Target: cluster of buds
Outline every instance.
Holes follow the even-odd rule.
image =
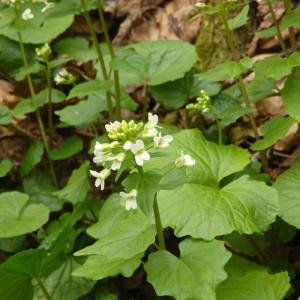
[[[47,43],[42,46],[43,47],[37,48],[35,50],[36,54],[38,59],[44,62],[48,61],[49,58],[52,53],[51,47],[50,47],[48,43]]]
[[[208,113],[212,111],[212,105],[210,96],[208,95],[206,91],[202,90],[200,92],[200,96],[196,98],[197,103],[189,104],[185,107],[188,109],[195,109],[199,110],[204,113]]]
[[[74,75],[64,68],[63,68],[55,75],[54,80],[57,86],[58,85],[66,85],[75,83],[76,79]]]

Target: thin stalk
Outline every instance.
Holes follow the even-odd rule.
[[[239,56],[237,52],[236,48],[234,44],[234,40],[233,31],[229,29],[228,19],[229,21],[228,14],[227,9],[226,9],[224,4],[224,0],[218,0],[218,2],[221,8],[221,16],[224,24],[225,30],[225,34],[227,41],[228,47],[229,47],[232,54],[233,59],[238,63],[239,63]],[[247,91],[246,87],[241,75],[239,76],[238,77],[238,86],[239,88],[245,104],[247,108],[251,108],[251,104]],[[251,126],[254,133],[255,139],[258,140],[260,136],[259,137],[259,132],[256,123],[255,118],[253,113],[249,113],[251,114],[248,114],[250,121]],[[267,157],[265,151],[260,151],[260,156],[263,169],[265,173],[268,173],[268,164]]]
[[[48,98],[48,125],[49,131],[48,136],[49,134],[48,142],[49,140],[49,146],[51,146],[53,133],[54,132],[53,121],[53,116],[52,97],[52,86],[51,73],[51,69],[49,63],[49,59],[47,59],[46,62],[46,74],[47,80]]]
[[[279,25],[278,21],[277,21],[275,13],[273,9],[272,4],[270,0],[267,0],[267,2],[272,18],[274,24],[276,28],[277,36],[279,42],[281,47],[285,54],[286,57],[288,54],[288,52],[285,44],[284,41]]]
[[[293,27],[290,27],[288,28],[289,32],[289,37],[291,46],[293,51],[297,51],[297,43],[295,31]],[[285,8],[287,14],[289,14],[291,11],[291,6],[292,8],[291,1],[292,0],[284,0]]]
[[[221,145],[223,144],[223,136],[222,127],[219,120],[216,118],[216,123],[218,131],[218,144]]]
[[[37,281],[39,286],[41,289],[44,295],[47,300],[52,300],[52,299],[46,288],[44,284],[40,278],[36,278]]]
[[[153,208],[155,220],[157,233],[159,245],[159,249],[161,250],[165,250],[166,248],[163,231],[163,227],[162,227],[160,215],[157,199],[157,194],[155,194],[154,202],[153,204]]]
[[[143,107],[142,117],[143,121],[146,121],[147,117],[148,105],[149,92],[149,88],[146,84],[144,87]]]
[[[101,69],[104,80],[108,80],[109,78],[108,73],[106,69],[105,63],[102,51],[97,38],[96,32],[92,24],[92,21],[90,16],[86,8],[86,5],[85,0],[81,0],[82,5],[84,9],[84,10],[83,14],[87,24],[89,32],[90,32],[94,46],[96,50]],[[110,92],[106,92],[106,99],[107,101],[108,111],[110,119],[114,118],[113,117],[113,108],[111,94]]]
[[[97,0],[97,4],[99,16],[100,21],[104,35],[109,51],[112,60],[115,56],[115,55],[112,43],[109,35],[107,26],[104,15],[103,4],[102,0]],[[114,80],[115,92],[116,112],[115,110],[117,120],[121,120],[122,116],[121,115],[121,89],[119,76],[119,72],[115,69],[113,72]]]
[[[263,264],[267,262],[267,260],[265,256],[259,247],[256,242],[253,238],[252,236],[246,235],[245,234],[245,238],[249,244],[253,249],[255,251],[258,258],[261,264],[262,262]]]
[[[51,176],[53,182],[56,187],[58,186],[57,180],[53,163],[50,157],[50,150],[46,134],[45,129],[40,113],[39,109],[35,109],[37,110],[35,112],[39,128],[39,130],[41,134],[43,142],[46,152],[50,169]],[[17,35],[18,37],[20,50],[23,62],[25,69],[28,69],[29,66],[27,56],[25,49],[21,32],[17,29]],[[31,101],[32,103],[35,96],[35,92],[33,82],[30,74],[27,74],[26,77],[31,97]],[[15,15],[17,21],[19,18],[18,12],[16,6],[15,7]]]

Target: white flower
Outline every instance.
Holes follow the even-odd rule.
[[[95,156],[93,159],[94,163],[98,164],[102,164],[107,161],[111,152],[110,153],[111,147],[111,145],[107,143],[104,143],[102,144],[98,142],[96,142],[94,150],[94,154]]]
[[[34,18],[34,14],[32,13],[31,9],[27,8],[29,9],[24,10],[24,12],[22,14],[22,19],[25,21],[29,20]]]
[[[171,135],[161,136],[161,134],[160,132],[158,136],[154,137],[153,142],[154,140],[154,146],[157,148],[163,148],[168,147],[171,142],[173,141],[173,137]]]
[[[122,201],[125,205],[126,210],[135,209],[137,209],[137,203],[136,199],[137,195],[137,191],[135,188],[128,193],[120,192],[120,196],[122,197]]]
[[[119,170],[123,161],[125,157],[125,154],[124,153],[120,153],[115,156],[111,157],[108,158],[109,161],[113,161],[112,162],[111,170]]]
[[[143,134],[144,139],[145,138],[150,137],[148,138],[156,137],[158,134],[158,132],[156,128],[149,128],[151,129],[146,129]]]
[[[179,168],[185,166],[191,166],[195,165],[195,161],[190,155],[186,154],[185,155],[182,151],[180,157],[176,159],[175,164],[177,168]]]
[[[158,122],[158,116],[156,115],[151,114],[153,113],[148,113],[148,123],[144,126],[148,128],[148,129],[155,128],[157,126]]]
[[[47,10],[52,8],[55,7],[55,3],[51,2],[49,2],[45,0],[44,2],[45,6],[42,8],[41,12],[43,13],[47,11]]]
[[[110,122],[110,123],[105,125],[105,128],[107,132],[109,132],[113,130],[119,129],[121,125],[122,124],[118,121],[113,121],[115,122]]]
[[[90,174],[94,177],[96,178],[95,185],[97,187],[101,186],[101,190],[104,190],[105,184],[105,179],[106,179],[110,176],[111,172],[109,169],[104,169],[100,172],[97,172],[93,170],[90,170]]]
[[[126,150],[130,150],[131,148],[132,142],[130,141],[126,141],[123,146],[123,149]]]
[[[133,154],[135,155],[135,160],[138,166],[142,166],[145,160],[149,160],[150,159],[150,155],[149,154],[144,148],[144,142],[141,140],[137,140],[135,144],[132,144],[130,149]]]
[[[63,68],[55,75],[54,80],[57,85],[64,84],[69,84],[74,83],[75,79],[75,77],[69,72],[65,69]]]

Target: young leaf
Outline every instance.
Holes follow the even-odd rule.
[[[72,156],[80,152],[83,148],[83,142],[81,138],[77,136],[71,136],[64,140],[63,144],[57,149],[52,149],[50,152],[50,158],[53,160],[63,160]]]
[[[8,159],[1,161],[0,164],[0,178],[3,177],[5,177],[10,171],[12,167],[12,162]]]
[[[228,23],[230,29],[233,30],[234,30],[241,27],[247,23],[249,10],[249,5],[245,5],[241,11],[232,19],[229,20]]]
[[[12,115],[8,107],[4,105],[5,106],[0,107],[0,125],[6,125],[10,124],[12,119]]]
[[[299,197],[300,175],[300,159],[297,159],[294,163],[291,168],[286,171],[278,177],[274,185],[274,187],[279,193],[280,217],[286,222],[300,229],[300,208]]]
[[[49,209],[45,206],[41,204],[29,204],[29,195],[18,192],[6,192],[1,194],[0,195],[0,238],[7,238],[17,236],[28,233],[38,229],[48,221],[49,213]]]
[[[299,90],[300,72],[300,68],[296,70],[295,70],[291,76],[289,76],[288,80],[287,80],[283,89],[281,92],[283,99],[284,106],[287,113],[298,121],[300,121],[300,107],[298,102],[299,100]]]
[[[79,168],[73,171],[71,176],[68,181],[67,185],[62,190],[52,193],[56,196],[57,196],[62,199],[70,202],[73,204],[75,204],[79,202],[83,202],[86,198],[87,195],[90,188],[89,178],[88,177],[88,173],[90,165],[89,161],[85,161]]]
[[[144,266],[147,273],[147,279],[153,286],[156,292],[160,296],[171,296],[178,300],[186,300],[190,299],[199,300],[212,300],[216,299],[216,295],[215,291],[217,286],[227,278],[224,267],[231,255],[225,249],[221,241],[215,241],[207,242],[190,239],[186,239],[179,244],[180,254],[179,258],[170,253],[165,250],[160,251],[150,254],[149,258]]]
[[[273,117],[263,125],[261,130],[263,134],[263,139],[258,140],[250,147],[254,150],[257,151],[267,149],[267,148],[272,146],[286,134],[290,128],[295,122],[294,118],[288,117]]]
[[[67,99],[77,98],[75,97],[82,98],[91,95],[108,92],[107,91],[112,87],[112,81],[110,80],[105,81],[99,80],[92,80],[76,85],[70,92]]]
[[[20,176],[24,176],[28,174],[41,160],[44,152],[44,148],[43,143],[42,143],[38,141],[34,141],[30,146],[22,160],[20,170]]]
[[[120,77],[122,85],[137,84],[145,83],[149,85],[157,85],[183,77],[186,72],[190,70],[197,59],[196,51],[194,46],[186,42],[178,40],[161,40],[157,41],[148,41],[131,45],[124,48],[119,49],[116,54],[116,58],[112,62],[112,68],[120,71]]]
[[[283,272],[271,274],[266,267],[254,263],[236,256],[232,257],[228,265],[226,265],[225,269],[228,274],[227,280],[220,284],[220,285],[217,289],[217,300],[239,300],[241,299],[246,300],[260,299],[269,300],[280,300],[284,299],[286,294],[290,287],[288,272]]]

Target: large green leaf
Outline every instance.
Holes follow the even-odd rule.
[[[90,165],[89,161],[85,161],[79,168],[73,171],[71,176],[68,181],[67,185],[61,190],[53,193],[56,197],[57,196],[62,199],[70,202],[73,204],[84,201],[85,200],[90,188],[89,180],[88,176],[88,172]]]
[[[289,170],[286,171],[278,177],[273,187],[278,190],[279,194],[280,216],[283,220],[292,225],[300,229],[300,205],[299,201],[300,185],[300,159],[297,159]]]
[[[51,16],[51,9],[44,13],[40,12],[43,6],[42,4],[32,4],[26,3],[21,7],[21,11],[24,11],[25,9],[30,7],[35,18],[26,21],[21,19],[16,22],[14,15],[12,12],[13,8],[7,8],[2,10],[1,13],[3,15],[8,19],[5,26],[1,27],[1,34],[5,35],[11,39],[18,41],[18,29],[22,34],[23,42],[26,43],[39,44],[51,41],[52,40],[67,29],[71,25],[73,21],[73,15],[66,15],[59,17]]]
[[[120,76],[122,85],[146,83],[150,85],[156,85],[181,78],[182,78],[185,73],[190,70],[197,59],[195,48],[189,43],[178,40],[162,40],[158,41],[149,41],[131,45],[120,49],[116,53],[116,57],[112,62],[112,67],[120,71]]]
[[[38,141],[34,141],[30,146],[27,151],[22,160],[20,170],[20,175],[23,176],[27,175],[41,160],[44,152],[44,148],[43,143]]]
[[[44,281],[44,285],[50,296],[52,300],[62,300],[60,299],[68,300],[72,300],[77,299],[89,292],[92,288],[95,283],[94,281],[88,280],[83,278],[73,277],[71,274],[74,269],[81,265],[73,258],[68,258],[61,266],[47,277]],[[41,289],[37,283],[35,289],[33,300],[45,300],[44,295]]]
[[[50,158],[53,160],[63,160],[76,154],[80,152],[83,148],[83,142],[81,138],[77,136],[73,135],[75,136],[71,136],[64,140],[63,144],[58,148],[56,149],[51,149],[50,154]]]
[[[87,262],[74,273],[79,276],[80,275],[95,279],[100,279],[106,276],[112,276],[121,273],[126,276],[130,276],[138,266],[145,250],[154,242],[156,233],[154,224],[152,224],[152,219],[145,216],[140,209],[131,212],[126,210],[120,203],[121,199],[119,195],[113,194],[110,198],[106,200],[100,212],[99,221],[88,229],[88,234],[98,240],[92,245],[78,251],[74,255],[89,255]],[[98,266],[103,264],[103,269]]]
[[[150,254],[149,258],[144,267],[147,273],[147,280],[154,286],[156,293],[160,296],[171,296],[178,300],[216,300],[216,295],[215,290],[218,285],[227,278],[226,274],[223,268],[231,256],[225,249],[222,242],[218,241],[205,242],[189,239],[187,239],[179,244],[180,254],[179,258],[164,250]]]
[[[252,67],[252,60],[248,57],[244,58],[238,62],[234,61],[229,61],[219,65],[215,68],[207,71],[198,75],[198,78],[201,80],[213,82],[222,81],[235,78],[242,74],[244,72]]]
[[[263,300],[283,300],[290,287],[288,272],[284,272],[271,274],[266,267],[258,265],[254,263],[238,257],[233,257],[225,268],[229,278],[219,286],[217,290],[217,300],[252,300],[256,299]]]
[[[41,204],[28,204],[29,200],[29,195],[18,192],[7,192],[0,194],[0,238],[7,238],[21,235],[27,233],[31,232],[38,229],[48,221],[49,213],[49,209]]]
[[[175,229],[175,234],[179,236],[189,235],[206,239],[211,239],[216,236],[225,234],[235,230],[241,233],[247,233],[260,232],[266,229],[268,225],[274,221],[278,211],[277,192],[263,183],[251,180],[246,176],[238,179],[222,187],[222,179],[243,169],[249,162],[249,153],[235,146],[220,146],[206,141],[198,130],[186,130],[174,135],[174,140],[169,148],[161,151],[166,156],[152,158],[150,163],[145,163],[144,169],[155,169],[166,170],[168,165],[172,164],[182,151],[186,154],[190,154],[196,162],[194,166],[186,167],[185,185],[183,181],[176,189],[168,191],[160,191],[158,195],[158,202],[164,227],[170,226]]]
[[[296,70],[295,70],[293,74],[289,76],[288,80],[287,80],[283,89],[281,92],[283,99],[284,106],[287,113],[298,121],[300,121],[300,116],[299,95],[299,90],[300,72],[300,68]]]
[[[288,117],[273,117],[262,126],[261,130],[263,134],[263,139],[257,140],[251,147],[252,149],[256,151],[265,149],[273,145],[287,133],[290,128],[295,122],[294,118]]]

